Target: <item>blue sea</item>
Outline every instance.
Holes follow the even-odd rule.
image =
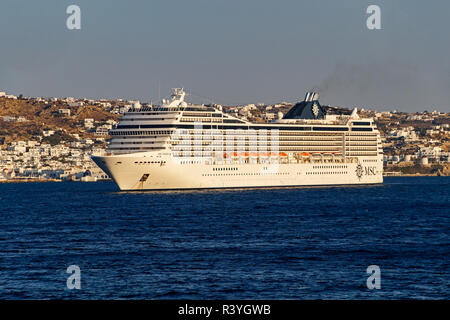
[[[330,187],[275,189],[247,189],[163,192],[119,192],[113,182],[21,183],[0,184],[0,299],[450,299],[450,177],[392,177],[385,179],[384,185],[359,187]],[[380,288],[371,290],[366,286],[369,265],[380,266]],[[81,288],[70,290],[66,285],[70,265],[79,266]]]

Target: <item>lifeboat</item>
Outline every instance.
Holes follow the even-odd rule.
[[[224,153],[223,156],[225,158],[231,157],[236,158],[238,157],[238,153],[236,152],[230,152],[228,153]]]

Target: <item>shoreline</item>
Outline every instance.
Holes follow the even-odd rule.
[[[71,180],[54,179],[16,179],[12,180],[1,180],[0,183],[35,183],[54,182],[94,182],[113,181],[110,179],[101,179],[94,181]]]
[[[71,180],[53,179],[15,179],[13,180],[2,180],[1,179],[0,184],[5,183],[3,184],[10,183],[36,183],[59,182],[85,182],[91,183],[109,181],[113,181],[110,179],[102,179],[94,181]],[[398,177],[450,177],[450,176],[446,175],[426,174],[421,174],[417,173],[419,174],[391,174],[383,175],[383,178]]]
[[[430,174],[416,173],[412,174],[408,173],[409,174],[404,174],[400,172],[387,172],[387,174],[385,173],[384,172],[383,177],[443,177],[448,176],[450,175],[440,174],[442,175],[436,174]]]
[[[449,175],[445,175],[427,174],[394,174],[392,175],[383,175],[383,177],[449,177]]]
[[[19,183],[36,182],[61,182],[64,180],[56,179],[13,179],[9,180],[0,180],[0,183]]]

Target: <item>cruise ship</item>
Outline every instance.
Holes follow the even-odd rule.
[[[317,92],[308,92],[303,101],[297,103],[280,119],[267,123],[252,123],[225,113],[221,106],[192,104],[185,101],[185,90],[176,87],[168,99],[157,106],[146,105],[129,109],[121,118],[116,128],[110,131],[111,137],[106,156],[92,156],[94,162],[112,178],[121,190],[159,190],[182,189],[280,187],[378,184],[383,182],[383,153],[380,134],[372,118],[360,118],[356,108],[348,115],[326,114],[326,109],[319,104]]]

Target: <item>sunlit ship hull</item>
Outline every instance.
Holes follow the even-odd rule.
[[[156,154],[153,156],[149,155],[145,157],[141,155],[129,156],[94,157],[93,160],[106,172],[112,177],[121,190],[153,190],[178,189],[228,188],[277,187],[301,186],[351,185],[356,184],[378,184],[383,182],[382,167],[377,170],[369,171],[362,165],[362,172],[358,178],[358,163],[326,163],[276,164],[263,165],[259,164],[238,164],[208,165],[203,163],[197,164],[182,164],[168,156],[160,156]],[[143,162],[165,162],[165,164],[153,163],[143,163]],[[144,182],[140,180],[148,174]]]
[[[382,147],[380,135],[372,119],[360,119],[355,110],[351,116],[326,116],[317,100],[318,94],[308,93],[304,101],[295,105],[283,118],[276,122],[255,124],[224,114],[220,108],[198,105],[189,105],[184,102],[184,91],[179,89],[172,95],[172,101],[156,108],[148,107],[127,112],[122,118],[117,128],[111,131],[111,140],[107,156],[94,156],[93,160],[114,180],[121,190],[146,190],[273,187],[375,184],[383,183]]]

